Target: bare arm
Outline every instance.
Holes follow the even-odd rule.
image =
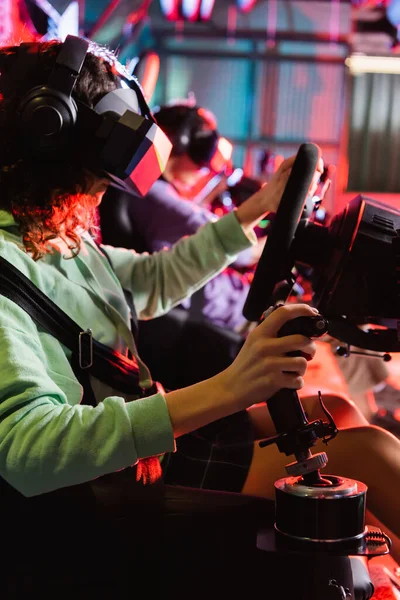
[[[168,393],[166,399],[173,429],[176,437],[223,417],[247,408],[255,403],[265,401],[282,388],[300,389],[303,385],[303,378],[307,365],[306,359],[302,357],[286,357],[287,352],[300,350],[311,357],[315,354],[315,344],[310,339],[300,335],[294,335],[283,338],[276,337],[279,330],[287,320],[301,316],[315,316],[316,311],[306,305],[290,305],[278,309],[250,334],[234,362],[225,371],[210,379],[189,387]]]

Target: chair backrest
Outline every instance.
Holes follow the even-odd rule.
[[[100,222],[101,234],[101,239],[102,243],[117,247],[121,247],[135,250],[138,252],[144,252],[149,250],[146,246],[143,236],[137,227],[129,212],[129,204],[132,200],[131,196],[127,191],[120,189],[117,185],[111,184],[104,195],[101,203],[98,209]]]

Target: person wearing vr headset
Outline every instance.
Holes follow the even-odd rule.
[[[226,150],[227,140],[219,135],[215,116],[208,110],[197,105],[193,96],[185,100],[175,101],[170,104],[162,106],[153,112],[159,126],[172,142],[172,151],[163,173],[150,189],[143,203],[140,198],[132,196],[127,204],[123,219],[129,219],[135,229],[139,232],[143,249],[152,252],[171,247],[182,237],[193,234],[206,223],[216,221],[218,217],[206,207],[197,205],[191,197],[192,192],[205,181],[204,172],[217,174],[222,171],[230,157]],[[202,318],[218,326],[234,330],[242,330],[247,324],[242,311],[249,289],[249,281],[242,271],[254,265],[258,260],[265,242],[265,237],[240,253],[232,265],[208,282],[192,303],[188,298],[182,305],[198,318]],[[106,193],[100,212],[100,225],[105,238],[117,239],[118,231],[107,221],[113,209],[108,206],[114,202],[115,191],[110,189],[110,194]],[[139,240],[133,237],[130,247],[135,247]]]
[[[154,121],[136,81],[130,78],[112,54],[85,40],[69,36],[64,43],[23,44],[0,49],[0,504],[3,518],[2,535],[7,545],[7,561],[4,571],[14,594],[7,597],[68,597],[125,593],[140,575],[153,584],[148,568],[168,564],[168,574],[174,577],[173,551],[182,545],[188,551],[179,556],[179,570],[200,576],[197,586],[205,585],[216,560],[220,580],[240,569],[242,540],[250,557],[255,531],[271,514],[272,482],[283,474],[286,461],[274,447],[261,451],[251,440],[240,450],[230,491],[244,492],[235,494],[163,485],[159,462],[175,450],[175,439],[210,423],[245,413],[248,406],[263,402],[282,387],[300,389],[308,359],[316,353],[313,341],[300,335],[277,338],[277,332],[289,319],[317,314],[309,305],[295,305],[279,308],[250,333],[235,361],[222,373],[192,387],[165,393],[155,388],[148,369],[137,354],[131,320],[135,307],[140,318],[148,319],[164,313],[215,275],[252,243],[252,226],[266,213],[277,209],[294,158],[285,161],[271,183],[230,214],[177,243],[171,251],[140,255],[122,248],[97,247],[89,233],[97,206],[110,180],[128,182],[144,195],[158,177],[168,156],[169,142]],[[333,470],[362,479],[370,486],[370,506],[395,532],[400,533],[399,513],[378,483],[388,481],[395,496],[400,489],[400,443],[380,429],[360,428],[343,433],[329,451]],[[200,488],[206,478],[207,459],[196,479]],[[357,448],[363,462],[348,459],[351,448]],[[164,518],[189,516],[172,522],[172,535]],[[232,540],[232,554],[221,544],[221,539]],[[219,467],[233,467],[221,453]],[[290,351],[302,351],[303,357],[287,357]],[[246,572],[240,581],[251,586]],[[79,551],[71,556],[70,543]],[[179,526],[184,530],[176,542]]]

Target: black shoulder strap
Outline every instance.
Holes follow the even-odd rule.
[[[64,345],[72,351],[75,351],[77,347],[77,340],[83,331],[73,320],[60,309],[38,288],[24,275],[15,267],[4,258],[0,256],[0,293],[8,298],[17,304],[27,312],[34,320],[55,337]]]
[[[139,386],[139,368],[137,362],[133,357],[129,359],[94,339],[92,337],[90,330],[85,331],[66,314],[22,273],[4,258],[0,256],[0,293],[18,305],[28,313],[36,323],[56,338],[72,352],[75,364],[82,370],[86,370],[102,382],[112,386],[124,393],[143,395],[144,391]]]

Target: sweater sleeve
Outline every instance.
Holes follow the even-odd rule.
[[[154,318],[162,315],[191,295],[236,259],[237,254],[257,241],[255,235],[246,236],[233,212],[215,222],[208,223],[199,229],[196,234],[182,238],[171,249],[150,254],[137,254],[132,251],[119,248],[105,247],[111,259],[115,272],[123,287],[132,291],[136,309],[140,319]]]
[[[164,397],[159,394],[127,404],[121,397],[108,397],[96,407],[79,404],[81,389],[71,370],[68,378],[69,364],[59,342],[51,336],[38,331],[30,317],[19,307],[4,297],[0,297],[0,355],[1,375],[0,398],[0,475],[22,494],[29,497],[64,487],[78,484],[136,463],[138,459],[174,450],[174,439],[168,411]],[[59,359],[57,372],[53,370],[57,365],[55,354]],[[50,370],[48,356],[52,359]]]

